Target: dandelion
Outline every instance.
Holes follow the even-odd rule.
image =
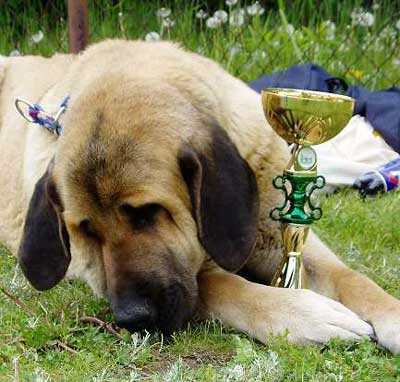
[[[31,36],[31,41],[36,44],[37,44],[41,41],[43,40],[44,36],[44,34],[42,30],[39,30],[37,33]]]
[[[230,12],[229,21],[230,25],[239,27],[243,25],[244,23],[245,12],[244,9],[235,9]]]
[[[209,17],[206,21],[206,26],[211,29],[214,29],[220,26],[221,24],[221,20],[215,17]]]
[[[285,28],[286,33],[290,35],[293,35],[295,31],[295,29],[293,25],[289,23],[288,23]]]
[[[162,7],[163,8],[158,9],[156,12],[157,17],[163,18],[164,19],[170,16],[171,12],[171,9]]]
[[[208,14],[204,10],[200,9],[196,14],[196,16],[195,14],[196,18],[200,19],[204,19],[207,18]]]
[[[400,29],[400,19],[396,22],[395,26],[399,31]]]
[[[15,57],[20,56],[22,55],[20,51],[16,49],[14,50],[12,50],[9,55],[11,57]]]
[[[358,80],[362,78],[364,74],[364,72],[360,70],[356,69],[351,69],[353,70],[349,70],[346,74],[347,77],[352,77]]]
[[[325,36],[327,40],[334,40],[335,38],[335,33],[336,27],[335,23],[330,20],[326,20],[323,24],[324,28]]]
[[[170,28],[174,26],[175,25],[175,21],[168,17],[166,18],[164,18],[162,22],[162,26],[168,28]]]
[[[160,36],[157,32],[153,31],[148,33],[147,33],[145,37],[145,41],[150,42],[155,42],[160,40]]]
[[[229,7],[233,6],[237,4],[238,0],[226,0],[225,2],[228,7]]]
[[[123,12],[119,12],[118,15],[119,18],[122,18],[123,16]]]
[[[241,46],[240,44],[236,44],[232,46],[229,49],[228,53],[229,57],[233,58],[235,56],[239,53],[241,52]]]
[[[253,53],[253,58],[256,60],[262,61],[262,60],[266,59],[267,55],[266,52],[258,49]]]
[[[255,3],[251,5],[246,7],[247,13],[251,16],[259,16],[263,14],[265,10],[264,9],[257,0]]]
[[[372,5],[372,9],[375,11],[379,9],[380,8],[380,4],[379,3],[375,3]]]
[[[361,8],[357,8],[353,10],[351,14],[352,24],[366,27],[370,27],[374,24],[375,20],[375,16],[371,13],[370,12],[366,12]]]
[[[218,10],[214,13],[213,17],[219,19],[222,24],[226,23],[228,20],[228,15],[226,11],[222,10]]]

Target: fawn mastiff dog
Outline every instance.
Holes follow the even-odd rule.
[[[380,344],[395,353],[400,353],[400,302],[364,276],[348,268],[312,232],[309,236],[304,255],[310,290],[273,289],[268,284],[282,256],[279,224],[269,220],[269,210],[279,202],[281,194],[271,186],[271,175],[279,173],[288,161],[287,145],[267,124],[263,114],[259,95],[210,60],[184,50],[172,43],[110,40],[92,46],[80,55],[56,55],[50,58],[34,57],[3,58],[0,65],[0,239],[17,257],[25,276],[36,289],[45,290],[53,287],[66,276],[83,278],[97,294],[108,296],[117,324],[130,330],[155,329],[168,333],[180,329],[195,313],[215,317],[263,342],[272,334],[287,333],[288,339],[295,343],[325,342],[331,338],[355,339],[365,336],[375,336]],[[44,106],[58,104],[67,95],[71,96],[68,108],[61,120],[63,130],[59,138],[37,125],[29,124],[15,111],[14,100],[18,95]]]

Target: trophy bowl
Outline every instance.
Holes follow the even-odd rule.
[[[262,103],[265,116],[267,120],[274,130],[284,139],[290,143],[295,143],[301,145],[318,145],[336,136],[348,123],[353,113],[354,105],[354,99],[346,96],[324,92],[304,90],[277,88],[267,88],[262,91]]]

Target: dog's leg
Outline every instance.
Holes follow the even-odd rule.
[[[307,242],[304,255],[304,259],[309,281],[309,287],[315,291],[340,302],[356,313],[363,319],[371,323],[373,326],[379,343],[391,351],[396,354],[400,353],[400,301],[390,295],[364,275],[350,269],[337,258],[319,239],[314,233],[310,232]]]
[[[297,290],[274,288],[250,282],[239,276],[219,269],[204,271],[198,276],[200,296],[203,307],[209,316],[219,318],[222,322],[248,334],[253,337],[265,343],[270,335],[283,334],[287,333],[289,341],[301,344],[316,342],[323,343],[332,338],[357,339],[363,336],[371,336],[373,332],[372,327],[361,319],[354,313],[338,302],[308,290]]]

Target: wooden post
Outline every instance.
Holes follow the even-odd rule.
[[[88,9],[87,0],[68,0],[68,8],[69,30],[69,45],[71,53],[78,53],[85,48],[88,42]]]

